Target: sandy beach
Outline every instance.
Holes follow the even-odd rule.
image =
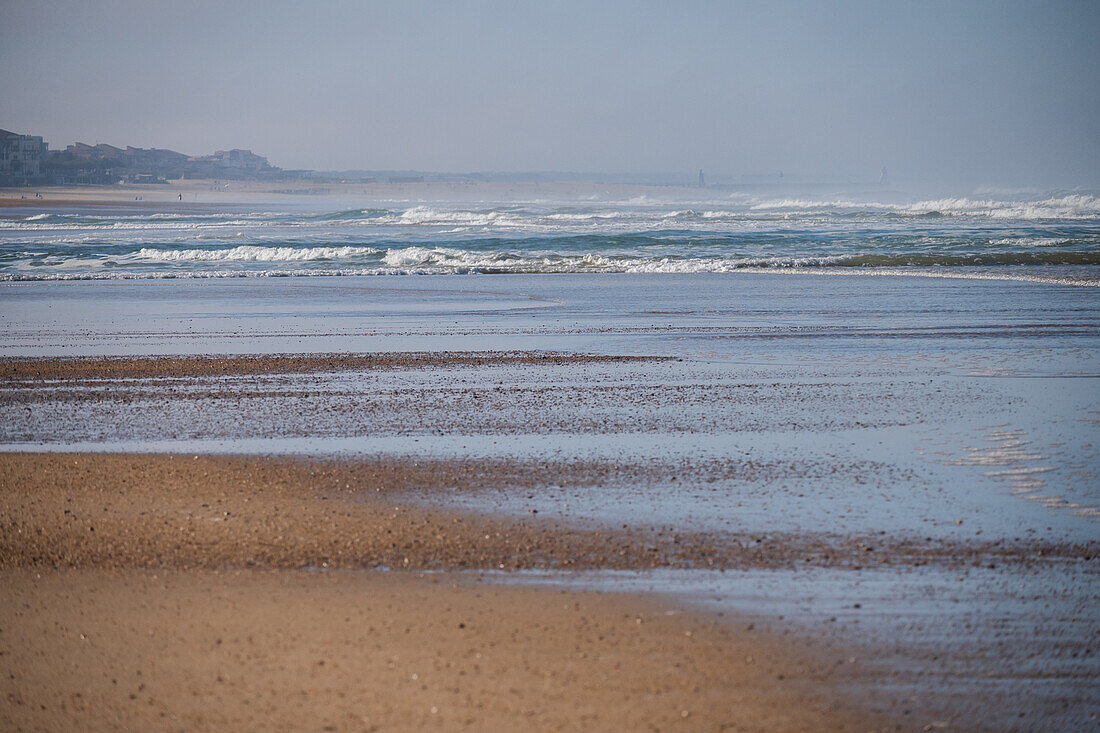
[[[16,729],[72,728],[398,730],[428,726],[446,729],[1032,730],[1087,723],[1093,713],[1096,543],[1088,489],[1074,493],[1094,456],[1086,431],[1048,415],[1091,414],[1080,396],[1076,349],[1018,356],[1020,371],[1064,363],[1049,380],[1012,376],[966,346],[975,336],[1010,344],[1037,338],[1074,343],[1088,333],[1044,313],[1045,323],[1006,326],[1000,315],[917,328],[900,315],[859,332],[826,311],[810,326],[786,327],[780,315],[716,328],[710,312],[669,287],[684,308],[656,301],[643,280],[608,282],[595,307],[589,280],[481,278],[468,288],[445,279],[170,283],[8,283],[0,368],[0,572],[4,577],[4,727]],[[770,275],[729,300],[804,313],[805,287]],[[815,281],[843,308],[867,279]],[[907,277],[888,283],[919,312],[928,287]],[[885,346],[906,340],[922,349],[883,358]],[[1036,285],[1019,285],[1022,296],[1047,297]],[[957,291],[944,282],[937,303]]]
[[[279,730],[533,729],[884,730],[891,716],[848,689],[858,667],[839,651],[793,642],[722,614],[703,614],[636,596],[500,587],[454,571],[555,567],[629,568],[785,561],[755,548],[745,553],[714,536],[577,530],[532,518],[519,522],[394,503],[390,495],[415,484],[422,493],[505,482],[583,479],[608,467],[389,461],[364,462],[238,457],[75,454],[4,454],[0,456],[0,573],[8,590],[3,596],[4,726],[13,730],[66,728],[221,729],[242,726]],[[4,360],[4,383],[32,388],[63,381],[73,387],[111,380],[494,364],[558,364],[599,358],[520,354],[308,355],[223,359]]]
[[[886,721],[845,700],[841,691],[856,665],[714,618],[627,597],[455,584],[448,577],[410,574],[322,574],[299,571],[135,571],[7,569],[3,573],[3,704],[0,720],[8,730],[85,729],[206,730],[261,727],[270,730],[407,730],[425,727],[446,730],[570,729],[613,730],[874,730]]]

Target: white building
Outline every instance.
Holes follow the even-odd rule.
[[[47,146],[41,136],[23,135],[0,129],[0,185],[10,186],[41,182],[43,176],[42,165],[46,155]]]

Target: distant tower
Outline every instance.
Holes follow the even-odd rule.
[[[705,183],[704,174],[701,168],[698,175],[698,184],[699,188],[705,187]]]
[[[888,181],[887,174],[887,170],[885,166],[882,167],[880,178],[880,184],[886,184]]]

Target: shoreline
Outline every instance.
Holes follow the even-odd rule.
[[[40,283],[206,281],[247,279],[310,278],[357,278],[439,276],[453,277],[474,276],[531,276],[535,277],[572,276],[637,276],[658,278],[689,277],[693,275],[711,275],[735,277],[739,275],[842,277],[925,278],[947,280],[965,280],[1030,283],[1077,287],[1100,287],[1100,277],[1033,274],[1022,274],[1017,272],[963,271],[865,267],[747,267],[721,271],[677,272],[585,271],[569,272],[526,271],[450,270],[444,271],[426,270],[224,270],[177,272],[124,273],[58,273],[42,276],[24,273],[0,273],[0,283]],[[1019,266],[1004,265],[1007,271]]]

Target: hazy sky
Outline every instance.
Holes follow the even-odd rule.
[[[1100,176],[1100,2],[692,2],[214,2],[135,0],[88,2],[0,0],[0,127],[43,135],[54,149],[74,141],[166,147],[193,154],[231,147],[250,148],[285,168],[652,172],[706,170],[713,176],[782,171],[822,178],[875,179],[884,164],[894,179],[989,185],[1098,185]]]

